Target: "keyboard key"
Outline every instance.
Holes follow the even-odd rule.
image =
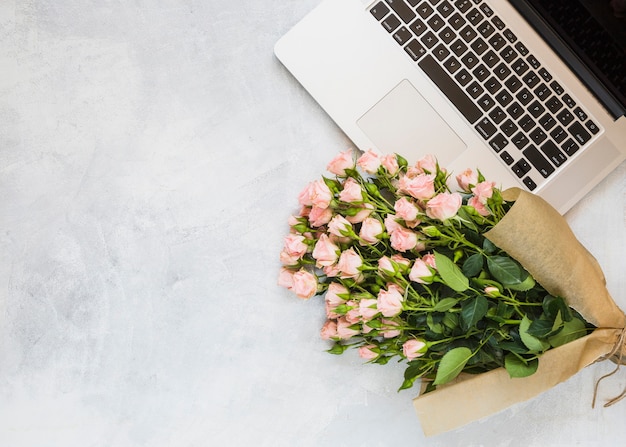
[[[524,156],[528,159],[533,166],[537,169],[544,178],[546,178],[555,171],[554,167],[545,158],[534,145],[531,145],[523,151]]]
[[[417,19],[409,25],[409,29],[418,37],[427,30],[427,27],[421,20]]]
[[[558,94],[559,96],[562,95],[564,93],[564,89],[561,86],[557,81],[552,81],[550,85],[554,92]]]
[[[579,107],[577,107],[574,109],[574,113],[578,118],[578,119],[584,122],[588,117],[586,113]]]
[[[524,113],[524,109],[523,108],[519,103],[515,102],[513,102],[513,104],[508,107],[507,111],[512,118],[517,119]]]
[[[444,60],[450,55],[450,51],[443,44],[439,44],[433,51],[432,53],[439,61],[443,61]]]
[[[513,99],[512,95],[507,91],[507,90],[503,89],[494,96],[496,100],[500,105],[504,107],[510,103]]]
[[[502,131],[507,137],[511,137],[518,129],[517,125],[510,119],[508,119],[499,127]]]
[[[437,7],[437,9],[441,15],[445,18],[446,18],[455,11],[454,10],[453,6],[447,1],[445,1]]]
[[[477,31],[485,38],[487,38],[492,35],[495,31],[495,27],[489,22],[488,21],[484,21],[477,27]]]
[[[521,118],[518,122],[521,128],[527,133],[531,130],[532,130],[536,123],[535,122],[530,115],[526,114]]]
[[[455,3],[456,8],[463,13],[467,12],[472,6],[471,2],[468,0],[457,0]]]
[[[505,112],[499,107],[495,107],[494,109],[489,112],[489,116],[494,123],[496,124],[500,124],[506,117],[507,116]]]
[[[495,137],[491,139],[489,143],[490,145],[494,150],[494,151],[498,153],[504,149],[508,144],[508,140],[500,133],[499,133],[495,135]]]
[[[461,37],[468,43],[472,41],[477,35],[476,31],[474,31],[474,29],[468,25],[467,24],[460,32]]]
[[[590,120],[586,122],[585,125],[590,132],[594,135],[598,133],[599,132],[599,128],[598,127],[593,121]]]
[[[548,131],[553,128],[556,124],[556,121],[553,116],[547,113],[546,114],[542,116],[539,120],[540,125],[541,125],[544,130]]]
[[[576,106],[576,102],[573,100],[569,94],[565,94],[562,98],[565,103],[569,108],[573,108]]]
[[[573,155],[578,151],[579,147],[571,138],[569,138],[562,144],[562,148],[568,156],[572,156]]]
[[[477,26],[484,18],[483,14],[477,9],[475,8],[466,14],[467,18],[472,25]]]
[[[479,6],[479,8],[486,17],[490,17],[493,16],[494,12],[493,11],[488,5],[484,4],[483,4]]]
[[[416,61],[426,54],[426,50],[416,39],[412,39],[404,48],[406,52],[410,55],[413,60]]]
[[[522,105],[526,105],[530,103],[531,102],[533,98],[532,93],[525,87],[517,93],[516,97],[518,100]]]
[[[505,79],[511,74],[511,70],[503,63],[501,63],[496,66],[494,70],[496,75],[500,80],[504,80]]]
[[[524,185],[530,190],[528,191],[533,191],[537,186],[535,182],[529,177],[525,177],[523,181]]]
[[[512,137],[512,141],[515,146],[520,150],[524,148],[530,141],[523,132],[519,132],[514,136]]]
[[[540,81],[540,79],[537,74],[533,72],[528,73],[522,77],[522,79],[526,85],[530,88],[534,88]]]
[[[540,68],[538,72],[541,78],[546,82],[550,82],[552,79],[552,75],[543,67],[541,68]]]
[[[580,122],[574,122],[568,129],[569,133],[573,136],[575,141],[582,146],[588,142],[591,138],[591,136]]]
[[[547,137],[547,136],[543,131],[541,128],[538,127],[532,131],[529,135],[531,140],[537,145],[543,142]]]
[[[552,141],[548,140],[547,142],[543,144],[540,148],[545,155],[557,168],[567,161],[567,158],[560,150]]]
[[[542,101],[544,101],[551,95],[551,91],[547,85],[542,83],[534,89],[534,95]]]
[[[453,42],[450,48],[455,53],[457,57],[461,57],[465,52],[468,48],[466,44],[460,39],[457,39],[457,40]]]
[[[455,78],[460,85],[463,86],[467,85],[472,79],[472,77],[469,72],[465,69],[463,68],[458,72],[456,73]]]
[[[390,11],[388,7],[381,1],[374,6],[374,7],[370,9],[371,14],[379,21],[383,19],[389,12]]]
[[[461,60],[465,65],[467,68],[471,69],[477,65],[479,61],[477,56],[470,51],[463,56]]]
[[[455,58],[452,56],[446,60],[443,64],[446,69],[452,74],[453,74],[458,70],[461,68],[460,62]]]
[[[514,158],[506,151],[503,151],[500,155],[500,156],[504,162],[508,165],[510,165],[514,162]]]
[[[411,39],[413,35],[406,27],[402,26],[396,31],[393,36],[396,41],[401,45],[403,45]]]
[[[416,15],[412,8],[403,0],[385,0],[386,2],[403,21],[407,24],[411,22],[416,16]]]
[[[556,113],[563,107],[563,103],[561,102],[557,96],[552,96],[551,98],[547,100],[545,104],[550,111],[555,114]]]
[[[456,35],[452,29],[450,27],[446,26],[439,34],[439,36],[446,44],[450,44],[456,37]]]
[[[489,48],[486,42],[481,38],[478,38],[472,42],[471,47],[475,52],[476,54],[480,56],[481,55]]]
[[[511,43],[515,43],[517,41],[517,37],[516,36],[510,29],[505,29],[507,30],[503,31],[503,34],[507,40]]]
[[[465,20],[459,13],[455,13],[449,18],[448,22],[452,27],[453,28],[458,31],[461,27],[466,24]]]
[[[489,93],[494,94],[502,87],[502,85],[496,78],[492,76],[486,81],[485,81],[484,85],[485,87]]]
[[[483,81],[488,77],[490,73],[488,69],[483,65],[482,64],[480,65],[474,69],[473,73],[476,78],[480,81],[482,82]]]
[[[570,123],[574,118],[574,117],[566,108],[559,113],[557,114],[557,118],[561,124],[565,125],[566,126],[570,124]]]
[[[515,42],[515,47],[519,53],[523,56],[526,56],[529,52],[529,51],[522,42],[517,42],[516,44]]]
[[[521,76],[529,70],[529,66],[528,65],[523,59],[519,58],[514,62],[513,62],[511,66],[517,75]]]
[[[527,58],[528,63],[535,69],[538,69],[541,65],[540,63],[534,55],[530,54]]]
[[[567,133],[566,132],[561,126],[557,126],[555,129],[550,132],[550,137],[551,135],[552,139],[558,143],[560,143],[567,137]]]
[[[508,63],[510,64],[517,56],[517,52],[509,45],[508,45],[500,52],[500,56]]]
[[[416,12],[424,19],[428,18],[434,11],[434,10],[430,5],[425,2],[421,2],[423,3],[418,6]]]
[[[502,20],[497,16],[495,16],[492,18],[492,22],[497,29],[499,30],[503,30],[506,26]]]
[[[467,87],[466,91],[469,93],[471,97],[475,99],[479,97],[484,91],[483,87],[475,81],[474,81]]]
[[[488,67],[492,68],[493,67],[498,63],[500,59],[497,55],[493,50],[489,50],[488,52],[483,55],[482,59]]]
[[[421,68],[439,88],[455,106],[464,117],[472,124],[476,122],[482,115],[482,112],[454,81],[440,66],[438,62],[431,56],[427,54],[418,64]]]
[[[484,94],[478,101],[479,106],[486,112],[487,111],[491,109],[495,104],[495,102],[492,97],[487,94]]]
[[[438,14],[434,14],[429,18],[427,22],[434,31],[439,31],[445,24],[444,20]]]
[[[435,46],[438,42],[439,41],[432,31],[429,31],[421,37],[421,40],[424,45],[429,49]]]
[[[479,122],[475,125],[475,129],[476,129],[483,139],[487,140],[491,138],[495,134],[497,130],[496,126],[486,117],[478,121]]]
[[[409,4],[413,7],[417,6],[417,4],[422,0],[407,0]]]
[[[500,51],[506,44],[506,42],[503,37],[499,34],[495,34],[488,40],[491,45],[496,51]]]
[[[517,92],[522,86],[523,85],[521,81],[514,75],[510,77],[505,81],[505,86],[513,93]]]
[[[518,178],[520,178],[530,171],[531,167],[529,163],[523,158],[522,157],[519,161],[514,164],[511,168]]]
[[[381,22],[382,26],[390,33],[394,31],[401,25],[401,21],[395,15],[391,14]]]
[[[529,111],[533,117],[538,118],[542,115],[545,110],[545,108],[539,101],[535,100],[528,108]]]

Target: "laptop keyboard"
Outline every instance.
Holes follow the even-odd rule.
[[[587,144],[600,130],[599,126],[589,118],[588,114],[494,12],[488,5],[480,0],[381,0],[369,9],[372,15],[439,88],[458,110],[531,192],[567,162],[570,157]]]

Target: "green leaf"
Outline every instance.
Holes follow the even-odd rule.
[[[441,300],[433,307],[433,311],[440,312],[445,312],[453,307],[457,304],[459,300],[455,298],[449,297]]]
[[[485,238],[483,242],[483,248],[486,253],[491,254],[495,253],[497,251],[497,247],[489,240]]]
[[[443,281],[448,287],[458,292],[463,292],[469,288],[469,279],[465,276],[463,274],[461,270],[457,265],[453,263],[451,259],[444,255],[437,252],[434,252],[436,267],[437,265],[437,270]]]
[[[481,320],[487,313],[488,309],[488,300],[483,296],[478,296],[474,298],[466,301],[462,304],[461,315],[461,326],[464,331],[466,331],[475,326],[477,322]]]
[[[555,335],[549,338],[550,345],[553,347],[557,347],[560,346],[587,335],[587,331],[585,323],[581,320],[574,317],[573,319],[564,323],[562,330]]]
[[[453,330],[457,328],[458,326],[458,314],[448,312],[444,314],[444,318],[442,322],[443,325],[448,328]]]
[[[538,359],[534,359],[530,361],[526,361],[514,354],[508,354],[505,358],[505,368],[509,374],[511,378],[518,378],[527,377],[535,373],[538,367]]]
[[[532,321],[527,331],[527,333],[534,337],[540,338],[544,338],[548,336],[552,332],[553,328],[554,322],[546,319],[540,318]]]
[[[562,318],[566,321],[570,321],[573,317],[572,313],[570,309],[567,305],[562,297],[557,297],[550,295],[546,295],[543,300],[542,305],[545,314],[551,318],[555,318],[560,312]]]
[[[511,284],[507,285],[508,288],[513,290],[520,291],[526,291],[530,290],[534,287],[536,283],[533,277],[529,274],[526,277],[521,283],[517,284]]]
[[[434,382],[434,385],[441,385],[449,382],[458,376],[458,374],[462,371],[464,366],[473,355],[472,351],[466,347],[458,347],[447,352],[442,358],[439,364]]]
[[[332,354],[339,355],[343,353],[348,347],[347,345],[342,345],[338,343],[335,343],[331,349],[327,350],[327,352]]]
[[[443,334],[443,326],[440,321],[442,320],[440,319],[437,320],[439,321],[435,321],[435,320],[432,313],[429,313],[427,317],[427,323],[428,327],[433,333],[438,334]]]
[[[482,254],[476,253],[467,258],[463,264],[462,269],[465,276],[469,277],[473,277],[478,275],[481,271],[483,267],[484,261]]]
[[[528,333],[528,330],[531,324],[531,320],[525,315],[520,324],[519,329],[520,336],[523,343],[531,352],[542,352],[549,348],[550,344],[533,336]]]
[[[491,256],[487,258],[487,266],[493,277],[506,287],[513,285],[521,284],[526,278],[528,274],[519,264],[509,257],[503,256]]]

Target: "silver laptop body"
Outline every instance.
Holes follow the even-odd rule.
[[[623,97],[624,78],[614,72],[604,77],[597,67],[590,69],[580,55],[571,50],[571,43],[555,31],[548,14],[563,16],[556,10],[545,12],[540,4],[566,3],[566,8],[585,7],[584,3],[609,3],[595,0],[515,0],[325,0],[277,42],[275,49],[276,56],[340,127],[360,150],[374,149],[382,153],[397,152],[412,162],[427,154],[435,154],[441,165],[457,173],[466,168],[479,168],[484,175],[504,187],[516,186],[535,192],[564,213],[626,158],[626,122]],[[623,54],[611,58],[617,63],[624,62]],[[578,21],[580,10],[568,10]],[[616,49],[626,44],[618,35]],[[608,18],[607,26],[622,19]]]

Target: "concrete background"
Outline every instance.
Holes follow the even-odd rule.
[[[412,407],[413,391],[396,392],[404,368],[398,365],[364,365],[354,351],[337,358],[323,352],[328,346],[317,335],[324,317],[321,302],[303,302],[276,286],[278,259],[289,214],[297,210],[296,195],[307,182],[318,178],[331,158],[351,144],[273,56],[273,43],[318,2],[313,0],[279,2],[231,0],[1,0],[0,5],[0,446],[391,446],[613,446],[626,437],[626,402],[607,409],[590,409],[594,381],[614,367],[607,362],[594,365],[541,396],[460,430],[424,439]],[[626,309],[624,262],[626,214],[626,163],[618,169],[566,215],[575,233],[602,264],[615,300]],[[626,381],[626,368],[603,384],[601,399],[620,393]]]

